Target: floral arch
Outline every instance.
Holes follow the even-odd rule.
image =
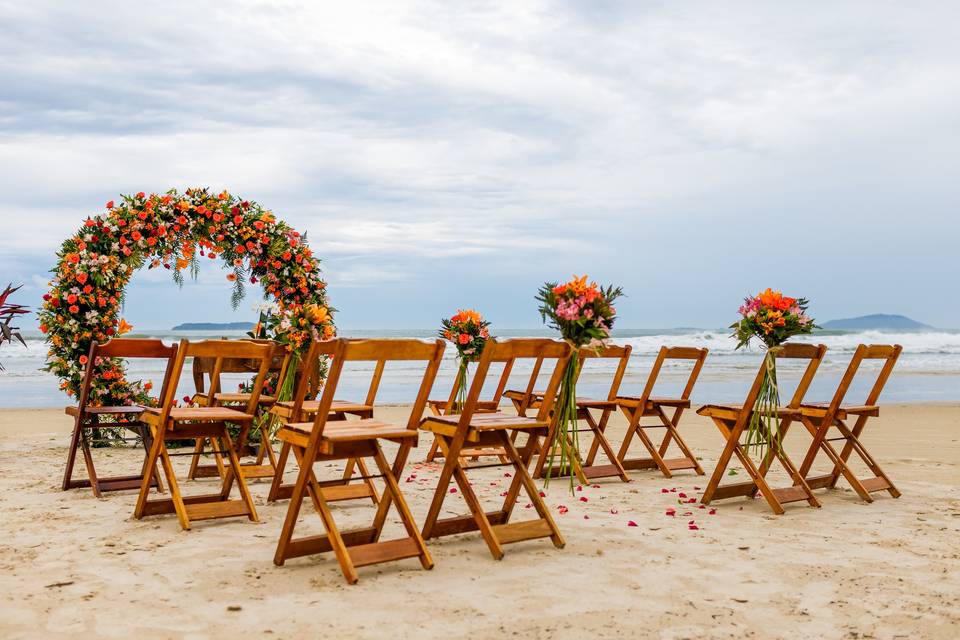
[[[39,316],[49,347],[46,369],[61,378],[60,387],[70,395],[78,395],[91,341],[105,341],[132,328],[120,316],[125,289],[133,273],[141,267],[169,269],[178,285],[183,283],[184,271],[196,277],[200,259],[221,260],[231,270],[227,277],[233,284],[231,301],[235,309],[245,294],[244,283],[262,284],[265,298],[273,302],[276,310],[263,320],[259,335],[285,343],[296,352],[312,339],[332,337],[335,330],[319,265],[302,235],[258,204],[223,192],[214,195],[209,189],[188,189],[182,194],[173,189],[163,194],[124,196],[119,203],[107,202],[105,214],[88,217],[78,232],[63,242]],[[121,361],[106,359],[99,363],[90,399],[93,404],[124,404],[146,400],[149,384],[127,380]]]

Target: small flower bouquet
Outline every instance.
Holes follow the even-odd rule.
[[[765,459],[771,445],[780,450],[780,435],[777,416],[779,400],[776,371],[776,353],[782,344],[795,335],[810,334],[816,326],[806,312],[808,300],[783,296],[781,292],[769,289],[752,297],[747,297],[739,309],[741,319],[731,325],[732,337],[738,340],[737,349],[747,346],[752,338],[759,338],[766,347],[765,361],[765,373],[747,429],[747,451],[751,446],[760,451],[760,458]]]
[[[576,383],[579,373],[579,349],[601,348],[608,338],[616,317],[616,311],[612,303],[623,294],[621,288],[609,286],[601,289],[594,281],[587,285],[587,276],[575,277],[565,284],[547,283],[539,290],[536,299],[541,303],[539,309],[543,320],[560,332],[562,336],[575,350],[565,370],[554,411],[558,414],[554,437],[549,444],[550,460],[546,475],[547,483],[554,471],[568,470],[574,458],[580,459],[577,428]],[[559,465],[554,465],[555,458],[559,453]],[[580,482],[586,485],[586,478],[580,477]],[[571,474],[571,491],[573,487],[573,475]]]
[[[454,411],[459,412],[465,403],[467,391],[467,375],[469,363],[474,361],[478,358],[489,335],[488,327],[491,323],[484,320],[481,314],[474,310],[460,310],[450,318],[441,320],[440,337],[450,341],[455,347],[457,351],[458,371],[455,383],[455,392]]]

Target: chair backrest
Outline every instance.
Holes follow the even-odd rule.
[[[290,422],[297,422],[301,420],[301,412],[304,401],[318,396],[321,386],[320,373],[320,359],[326,359],[329,365],[333,356],[333,347],[327,348],[323,343],[334,343],[336,339],[323,341],[316,341],[312,343],[301,363],[301,374],[294,391],[293,403]],[[379,387],[386,364],[386,359],[377,359],[363,404],[372,407],[375,402]]]
[[[267,344],[274,347],[274,352],[269,371],[279,373],[277,388],[279,389],[287,372],[291,354],[285,345],[268,340],[258,339],[245,339],[245,341],[261,344]],[[194,357],[192,365],[192,376],[197,394],[203,394],[206,387],[204,377],[212,374],[216,358]],[[260,363],[241,358],[227,358],[222,361],[220,373],[257,373]]]
[[[632,346],[628,345],[624,346],[606,345],[597,350],[591,349],[580,349],[579,354],[580,366],[578,372],[578,376],[582,374],[584,362],[589,359],[618,359],[619,361],[607,395],[607,400],[615,400],[619,392],[620,387],[627,368],[632,351]]]
[[[493,409],[499,406],[506,388],[515,361],[511,359],[504,362],[504,364],[497,386],[492,397],[488,400],[480,400],[479,402],[486,408]],[[444,415],[449,415],[454,412],[456,404],[457,394],[457,388],[455,383],[452,387],[443,411]]]
[[[322,436],[345,364],[349,362],[377,362],[374,379],[367,397],[368,404],[373,405],[381,376],[387,362],[394,361],[419,361],[425,364],[423,377],[407,423],[407,429],[416,430],[425,407],[440,365],[445,345],[442,340],[428,341],[416,339],[360,339],[339,338],[330,340],[312,342],[307,354],[306,367],[319,366],[319,358],[325,356],[330,357],[330,367],[319,400],[311,441]],[[307,384],[300,384],[295,399],[295,408],[302,405],[307,391]]]
[[[640,398],[640,407],[644,407],[651,396],[655,387],[664,363],[668,360],[684,360],[693,362],[690,372],[679,399],[688,401],[708,354],[708,348],[661,346],[648,377]]]
[[[536,420],[544,422],[549,420],[552,407],[557,395],[562,377],[572,352],[572,347],[564,341],[550,339],[530,338],[503,339],[488,339],[478,361],[477,369],[467,395],[460,419],[461,426],[469,424],[473,415],[477,411],[484,383],[491,364],[495,362],[510,362],[512,367],[515,360],[530,359],[536,361],[527,390],[527,398],[520,412],[523,415],[540,371],[545,360],[555,359],[556,363],[539,406]]]
[[[163,381],[159,391],[159,396],[162,400],[167,390],[170,380],[171,365],[176,357],[178,348],[176,344],[167,346],[159,339],[115,338],[103,343],[92,341],[88,354],[88,359],[78,399],[78,408],[81,416],[89,402],[89,395],[93,379],[96,374],[97,358],[144,359],[168,360]]]
[[[809,360],[803,374],[787,407],[794,409],[799,407],[827,350],[826,346],[822,344],[817,345],[804,343],[787,343],[772,351],[777,359],[788,359]],[[761,363],[756,377],[749,391],[743,406],[742,416],[747,416],[756,403],[766,370],[765,358]]]
[[[267,342],[257,343],[246,340],[208,340],[193,342],[183,339],[180,343],[169,377],[169,383],[163,398],[161,413],[161,422],[165,421],[176,401],[176,391],[187,357],[212,359],[213,365],[210,375],[209,401],[208,406],[212,407],[217,405],[216,395],[220,392],[220,379],[226,361],[237,359],[247,360],[256,371],[256,375],[245,412],[252,415],[256,412],[265,379],[270,369],[274,356],[276,344]]]
[[[846,395],[864,360],[884,360],[881,368],[864,404],[868,406],[875,406],[902,350],[902,345],[870,345],[860,344],[857,348],[828,407],[826,418],[832,423],[833,417],[840,408]]]

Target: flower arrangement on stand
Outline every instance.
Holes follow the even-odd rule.
[[[442,319],[439,336],[449,341],[455,346],[457,354],[458,370],[455,382],[454,401],[453,411],[457,413],[461,411],[466,399],[467,391],[468,368],[470,363],[476,360],[479,356],[489,335],[490,322],[484,320],[480,313],[472,309],[462,310],[448,319]]]
[[[808,302],[805,298],[792,298],[767,288],[764,292],[746,298],[738,311],[742,318],[730,326],[733,331],[732,337],[738,340],[737,349],[747,346],[752,338],[757,337],[765,346],[764,364],[765,372],[747,429],[746,447],[749,452],[751,447],[760,452],[760,459],[765,459],[771,446],[778,452],[781,445],[777,414],[780,403],[776,369],[776,355],[782,344],[795,335],[809,334],[817,327],[806,313]]]
[[[577,423],[576,387],[580,363],[579,353],[581,349],[598,349],[604,346],[616,319],[616,312],[613,302],[623,294],[622,288],[610,286],[603,288],[593,282],[587,283],[587,276],[575,277],[565,284],[547,283],[539,290],[536,300],[541,303],[539,309],[542,319],[555,329],[559,330],[563,339],[573,347],[573,353],[564,372],[555,406],[556,424],[552,440],[548,444],[550,455],[544,482],[548,483],[552,474],[568,473],[573,491],[572,459],[580,459]],[[578,479],[583,484],[588,483],[580,473]]]

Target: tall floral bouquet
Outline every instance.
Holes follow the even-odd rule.
[[[454,403],[454,412],[460,412],[465,403],[467,391],[467,377],[469,364],[478,358],[489,335],[489,328],[490,322],[484,320],[480,313],[472,309],[462,310],[448,319],[442,319],[439,335],[453,344],[457,350],[458,372],[455,382]]]
[[[536,298],[541,303],[539,310],[543,320],[553,328],[559,330],[563,339],[573,347],[574,351],[564,372],[555,408],[557,424],[552,441],[548,443],[550,454],[549,466],[546,476],[547,483],[554,470],[560,471],[572,466],[573,457],[580,458],[577,425],[576,386],[580,366],[579,351],[583,349],[598,349],[603,346],[616,319],[616,311],[612,303],[623,294],[621,288],[610,286],[603,288],[592,282],[587,285],[587,276],[575,277],[565,284],[547,283],[540,289]],[[553,463],[559,454],[559,466]],[[580,477],[580,482],[586,484],[586,478]],[[571,473],[571,490],[573,486],[573,477]]]
[[[764,359],[765,372],[747,429],[747,450],[751,446],[760,451],[761,459],[765,458],[771,445],[779,451],[781,445],[777,414],[779,403],[779,394],[776,371],[776,355],[781,345],[795,335],[810,334],[816,326],[806,312],[808,300],[783,296],[781,292],[768,289],[752,297],[747,297],[739,309],[741,319],[731,325],[732,336],[738,340],[737,349],[747,346],[752,338],[759,338],[766,348]]]

